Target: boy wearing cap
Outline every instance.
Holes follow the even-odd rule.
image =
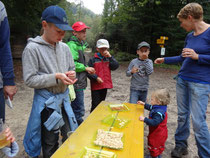
[[[91,93],[92,103],[91,112],[94,110],[101,101],[105,100],[107,92],[107,88],[108,89],[114,88],[113,87],[111,76],[111,70],[116,70],[119,66],[119,65],[115,58],[112,56],[111,55],[108,50],[109,48],[109,42],[105,39],[99,39],[97,42],[96,47],[97,51],[94,55],[94,57],[89,60],[88,65],[88,66],[93,67],[95,68],[96,72],[95,74],[88,74],[88,78],[90,79],[91,83]]]
[[[68,24],[65,11],[61,8],[57,6],[49,6],[42,12],[42,22],[43,34],[34,38],[29,38],[27,45],[24,50],[22,58],[23,66],[23,78],[26,85],[34,89],[34,95],[32,108],[26,131],[23,143],[25,150],[30,157],[38,157],[40,154],[42,148],[44,158],[49,158],[58,148],[59,130],[61,130],[61,134],[63,137],[62,141],[64,142],[67,138],[67,133],[70,131],[74,131],[78,126],[73,112],[70,105],[69,98],[69,94],[67,86],[76,83],[75,75],[76,77],[74,61],[68,47],[65,43],[61,42],[65,34],[65,30],[73,30]]]
[[[86,26],[84,22],[78,21],[73,24],[72,27],[74,31],[73,30],[73,35],[70,39],[70,41],[66,44],[68,45],[70,49],[74,60],[75,66],[76,76],[78,80],[77,81],[74,85],[74,86],[76,97],[74,101],[72,101],[71,105],[79,125],[83,122],[83,117],[85,113],[84,98],[84,90],[87,86],[87,74],[91,74],[95,73],[95,69],[91,67],[88,67],[86,64],[84,53],[84,51],[88,45],[86,41],[85,43],[86,35],[86,29],[90,29],[90,27]]]
[[[149,59],[148,56],[150,52],[150,46],[147,42],[143,41],[144,42],[139,43],[137,49],[137,54],[140,56],[137,58],[133,59],[130,63],[126,72],[126,76],[130,77],[131,75],[130,94],[130,101],[128,102],[136,104],[138,100],[140,100],[144,102],[146,101],[149,84],[149,75],[151,75],[153,71],[153,64],[152,60]]]

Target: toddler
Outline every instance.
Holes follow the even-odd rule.
[[[170,97],[169,92],[165,89],[160,89],[153,92],[151,98],[151,105],[141,101],[138,101],[137,104],[140,104],[144,106],[144,108],[150,111],[149,116],[149,118],[141,116],[139,118],[140,120],[145,122],[149,127],[148,144],[148,148],[150,152],[150,156],[149,154],[146,158],[161,158],[161,155],[164,150],[166,141],[168,136],[167,125],[167,105],[168,105],[170,101]]]

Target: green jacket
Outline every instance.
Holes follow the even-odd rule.
[[[86,66],[87,68],[84,54],[84,50],[87,48],[88,44],[85,42],[84,41],[80,42],[77,37],[73,36],[72,36],[69,42],[67,42],[67,46],[68,45],[70,49],[74,60],[75,66],[76,75],[78,80],[74,85],[74,87],[76,90],[81,89],[85,89],[87,86],[87,72],[85,70]]]

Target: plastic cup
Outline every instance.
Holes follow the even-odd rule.
[[[10,144],[10,140],[7,140],[7,139],[5,131],[7,127],[5,124],[4,125],[2,120],[0,120],[0,149],[4,147],[9,145]]]

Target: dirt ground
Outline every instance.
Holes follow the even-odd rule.
[[[27,123],[31,109],[33,94],[33,89],[29,88],[24,85],[22,78],[21,65],[21,61],[15,59],[14,63],[15,67],[16,79],[16,83],[18,88],[18,92],[15,96],[13,102],[14,108],[12,109],[6,108],[6,123],[12,130],[20,147],[20,151],[16,158],[29,158],[25,152],[22,144],[25,131]],[[149,90],[148,99],[150,98],[151,91],[155,89],[164,88],[168,88],[170,92],[171,98],[171,102],[168,107],[168,138],[166,144],[166,148],[163,154],[162,158],[170,158],[170,153],[174,146],[174,134],[176,129],[177,123],[177,112],[175,90],[175,82],[172,77],[178,72],[161,68],[155,68],[154,72],[150,78],[150,86]],[[114,86],[114,88],[108,91],[108,95],[105,101],[116,102],[128,102],[129,98],[129,92],[130,78],[125,76],[125,72],[128,64],[121,64],[117,70],[112,73],[112,77]],[[189,154],[183,158],[197,158],[197,150],[192,129],[191,130],[191,134],[189,140]],[[85,91],[85,97],[86,113],[85,117],[89,116],[89,112],[91,100],[90,93],[90,88],[88,84],[88,88]],[[145,144],[145,155],[149,154],[148,153],[147,146],[147,142],[148,126],[145,125],[145,136],[144,140]],[[210,108],[208,105],[207,117],[207,121],[210,129]],[[149,112],[145,111],[145,115],[147,116]]]

